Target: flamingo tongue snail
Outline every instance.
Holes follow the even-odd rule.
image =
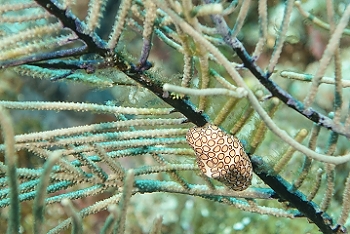
[[[221,129],[213,125],[207,124],[202,127],[196,127],[189,129],[186,135],[186,139],[187,141],[195,151],[197,163],[202,173],[211,178],[218,180],[232,189],[238,191],[244,190],[250,186],[252,177],[252,165],[250,160],[244,149],[242,144],[239,139],[222,131]]]

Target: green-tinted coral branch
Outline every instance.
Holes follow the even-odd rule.
[[[266,131],[267,133],[267,128],[264,122],[260,120],[256,119],[254,125],[254,130],[249,134],[249,138],[251,139],[249,144],[246,148],[246,151],[251,153],[252,154],[254,153],[262,142],[265,137]],[[277,99],[273,98],[270,102],[265,103],[264,107],[272,119],[280,105],[280,101]]]
[[[7,166],[6,176],[8,183],[10,189],[9,194],[10,212],[9,212],[7,233],[10,234],[19,232],[20,224],[20,216],[19,191],[17,177],[17,155],[14,146],[14,133],[12,121],[8,113],[5,109],[0,106],[0,126],[2,130],[2,135],[4,139],[5,151],[5,162]]]
[[[106,4],[106,1],[99,1],[91,0],[89,1],[88,14],[86,18],[86,24],[87,30],[93,33],[95,29],[100,27],[101,22],[100,22],[104,12]]]
[[[253,53],[252,52],[252,57],[258,58],[260,55],[267,40],[267,35],[268,37],[267,30],[268,26],[267,11],[267,0],[260,0],[259,3],[258,9],[259,17],[259,22],[260,28],[259,33],[260,37],[258,43],[257,43]]]
[[[309,74],[305,74],[288,71],[281,71],[280,75],[284,78],[293,79],[302,81],[311,82],[314,77],[313,75]],[[336,82],[334,78],[330,77],[322,77],[319,82],[321,83],[334,85]],[[342,79],[340,83],[343,89],[344,88],[349,88],[350,86],[350,81],[348,80],[344,80]]]
[[[304,181],[306,177],[309,173],[311,168],[311,164],[312,160],[309,158],[305,156],[304,155],[304,160],[299,177],[297,179],[293,184],[293,188],[294,190],[300,187],[301,185]],[[308,145],[310,149],[311,149],[315,150],[316,148],[317,139],[319,135],[320,131],[320,126],[314,125],[312,129]]]
[[[281,157],[277,163],[275,164],[274,169],[275,173],[280,173],[280,172],[287,164],[291,158],[295,151],[295,149],[291,147],[288,147],[281,155]],[[305,129],[301,129],[297,134],[294,139],[298,142],[302,142],[308,134],[308,131]]]
[[[122,234],[125,232],[125,225],[128,205],[130,201],[131,195],[132,197],[132,192],[134,181],[134,174],[133,170],[128,170],[126,173],[124,181],[123,192],[120,201],[119,200],[120,215],[115,225],[115,230],[117,230],[117,232],[115,233]]]
[[[54,110],[58,111],[63,110],[86,111],[101,113],[121,113],[125,114],[148,115],[157,115],[168,114],[174,109],[170,108],[140,108],[117,106],[113,106],[93,104],[86,103],[52,102],[20,102],[4,101],[0,101],[0,106],[11,109],[34,110]]]
[[[340,123],[343,99],[342,94],[342,79],[341,62],[340,49],[336,47],[334,54],[335,77],[334,98],[334,115],[333,119],[336,124]],[[326,3],[327,14],[328,16],[330,27],[330,33],[333,34],[336,26],[335,23],[335,13],[332,1],[327,0]]]
[[[344,226],[348,217],[349,217],[350,205],[350,172],[349,174],[346,181],[344,190],[343,194],[342,209],[341,213],[337,222],[340,226]]]
[[[315,180],[314,181],[313,186],[307,197],[307,199],[311,201],[311,199],[312,201],[318,192],[320,188],[322,180],[322,177],[324,172],[320,167],[316,172]]]
[[[96,144],[93,146],[95,147],[98,154],[102,159],[112,170],[118,177],[120,179],[124,178],[125,170],[122,166],[119,161],[111,159],[113,158],[111,157],[110,157],[102,147]]]
[[[276,198],[276,195],[271,189],[257,188],[248,189],[243,191],[236,191],[228,189],[222,186],[216,186],[214,191],[210,189],[204,185],[188,184],[189,189],[185,188],[178,183],[171,181],[165,181],[145,180],[140,179],[135,181],[135,186],[138,190],[136,191],[141,193],[152,192],[167,192],[184,194],[188,194],[206,198],[220,199],[218,198],[223,197],[247,198],[254,199],[269,199]]]
[[[102,229],[101,230],[100,234],[107,234],[112,233],[113,227],[118,217],[118,206],[113,204],[114,205],[109,206],[108,209],[108,210],[110,214],[106,219],[106,220]]]
[[[115,204],[119,202],[122,194],[117,194],[103,200],[101,200],[90,206],[83,209],[79,212],[79,215],[83,218],[91,214],[94,214],[103,210],[107,209],[107,207],[113,204]],[[50,234],[61,233],[61,232],[69,227],[72,221],[70,217],[62,222],[54,228],[49,231],[48,234]]]
[[[234,125],[230,128],[229,132],[234,135],[239,131],[242,129],[242,128],[247,122],[254,114],[254,109],[250,107],[249,103],[243,103],[244,106],[243,107],[244,111],[243,111],[237,115],[236,114],[235,121],[231,124]],[[246,102],[246,100],[242,100],[242,102]]]
[[[233,110],[237,103],[239,99],[237,98],[229,98],[221,109],[217,114],[214,120],[213,119],[213,124],[217,126],[219,126],[227,117],[230,113],[231,110]]]
[[[108,46],[110,48],[115,48],[117,43],[118,43],[119,39],[124,28],[124,25],[129,11],[131,6],[132,1],[130,0],[122,0],[120,4],[120,6],[119,10],[115,19],[115,23],[114,24],[113,29],[109,37]]]
[[[277,40],[275,44],[274,50],[271,57],[269,64],[267,68],[268,73],[272,74],[275,67],[281,54],[284,42],[287,37],[287,32],[290,20],[291,20],[291,15],[293,7],[294,1],[295,0],[287,0],[283,16],[283,19],[281,25],[279,29],[279,34]]]
[[[34,222],[33,229],[33,233],[38,233],[38,234],[42,233],[43,229],[42,224],[43,226],[44,217],[45,199],[47,187],[48,186],[50,181],[50,177],[49,175],[52,169],[52,168],[61,155],[59,151],[55,151],[48,159],[44,166],[38,187],[37,188],[37,192],[34,200],[33,209]]]
[[[317,26],[324,29],[328,30],[330,29],[330,25],[321,20],[314,15],[304,10],[301,6],[301,1],[295,1],[294,5],[295,5],[303,17],[307,18],[309,20]],[[348,29],[344,29],[343,34],[346,35],[350,35],[350,30]]]
[[[65,209],[67,214],[72,217],[72,233],[77,234],[81,234],[83,233],[83,229],[82,224],[83,224],[82,219],[79,214],[75,209],[73,206],[72,202],[68,199],[63,199],[61,203]]]
[[[247,94],[245,90],[241,88],[237,88],[235,91],[226,89],[224,88],[215,88],[197,89],[187,88],[166,83],[163,86],[164,91],[166,91],[183,94],[198,96],[208,96],[223,95],[238,98],[242,98],[246,96]]]
[[[244,22],[248,14],[248,12],[250,8],[251,4],[251,0],[246,0],[244,1],[243,2],[241,8],[237,17],[236,22],[232,30],[232,37],[236,37],[238,35],[242,28],[244,24]],[[219,13],[211,12],[211,14],[217,14]],[[207,4],[210,5],[210,4],[211,3]]]

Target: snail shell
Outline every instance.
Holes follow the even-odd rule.
[[[250,186],[252,177],[252,165],[250,160],[244,149],[242,144],[239,139],[231,135],[228,135],[216,126],[208,124],[203,127],[196,127],[189,129],[186,135],[186,139],[195,151],[197,163],[202,173],[209,177],[217,180],[223,183],[232,189],[238,191],[244,190]]]

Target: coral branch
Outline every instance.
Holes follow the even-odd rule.
[[[256,156],[252,156],[252,160],[254,171],[257,175],[279,195],[282,200],[288,201],[291,205],[299,210],[303,215],[307,217],[317,225],[323,233],[337,233],[339,226],[336,230],[332,229],[332,219],[324,212],[313,202],[308,200],[302,192],[296,191],[291,190],[292,186],[279,175],[273,175],[273,172],[269,171],[269,173],[265,171],[264,166],[260,158]]]
[[[87,30],[87,26],[68,10],[66,9],[60,9],[59,4],[56,0],[49,1],[51,0],[37,0],[35,1],[53,15],[57,17],[65,27],[70,28],[79,38],[81,40],[88,46],[88,52],[94,52],[102,55],[103,54],[107,53],[108,49],[107,49],[107,44],[95,33],[90,32]]]

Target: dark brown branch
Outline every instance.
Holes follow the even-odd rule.
[[[299,210],[302,214],[317,225],[322,232],[323,233],[331,234],[338,233],[343,233],[343,231],[346,231],[345,227],[336,226],[335,228],[332,228],[332,220],[330,216],[326,213],[321,210],[318,205],[311,201],[308,201],[305,195],[297,190],[297,191],[294,190],[292,185],[285,180],[280,176],[275,174],[270,168],[268,172],[264,167],[264,164],[261,158],[256,156],[251,156],[254,171],[259,177],[279,195],[282,200],[288,201],[290,206],[294,207]]]
[[[9,67],[17,66],[25,64],[29,64],[37,62],[44,61],[51,59],[63,58],[73,56],[84,54],[86,53],[86,45],[83,45],[83,46],[76,48],[63,50],[55,51],[47,53],[37,54],[34,55],[32,54],[28,56],[24,57],[20,59],[11,60],[7,60],[3,62],[0,62],[0,68],[3,69]]]
[[[102,55],[108,52],[107,43],[100,38],[95,32],[85,32],[86,28],[85,24],[81,21],[73,14],[67,9],[60,9],[59,4],[56,0],[34,0],[49,12],[60,20],[64,26],[70,29],[75,32],[79,39],[83,41],[87,45],[89,53],[96,53]]]
[[[195,110],[196,107],[186,98],[182,99],[177,99],[171,96],[164,93],[163,89],[161,85],[157,85],[156,81],[149,71],[144,73],[132,73],[127,75],[134,80],[139,83],[144,87],[148,89],[164,101],[170,105],[175,108],[175,110],[181,113],[191,122],[198,126],[204,126],[208,121],[208,117],[201,112]]]
[[[238,41],[234,44],[237,46],[233,48],[236,53],[240,58],[246,68],[250,70],[255,77],[259,80],[262,85],[269,90],[272,96],[276,97],[285,103],[286,105],[295,110],[310,120],[317,124],[347,137],[350,137],[350,132],[346,130],[344,126],[335,124],[332,119],[318,112],[311,107],[305,108],[304,104],[296,99],[287,92],[277,85],[274,81],[269,78],[271,74],[264,74],[260,68],[256,65],[255,61],[246,51],[244,47],[241,42],[236,39]]]

